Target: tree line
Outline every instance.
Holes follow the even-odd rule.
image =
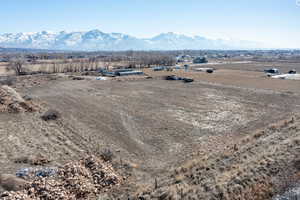
[[[173,66],[176,62],[176,57],[165,52],[142,52],[129,51],[125,52],[101,52],[97,53],[93,52],[89,52],[81,53],[83,52],[67,53],[51,53],[47,54],[43,53],[27,54],[11,54],[6,56],[8,64],[7,66],[7,70],[13,70],[16,75],[21,75],[26,73],[25,65],[43,65],[48,67],[47,71],[52,73],[65,72],[81,72],[85,71],[96,70],[100,68],[108,68],[111,66],[115,66],[125,68],[144,68],[154,66]]]

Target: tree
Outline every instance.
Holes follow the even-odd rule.
[[[12,70],[16,72],[15,73],[17,76],[21,75],[22,71],[23,73],[23,68],[24,60],[20,59],[16,60],[14,60],[10,61],[8,66],[8,70]]]

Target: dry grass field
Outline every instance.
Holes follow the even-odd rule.
[[[82,80],[72,80],[66,76],[56,75],[39,75],[18,77],[17,84],[13,86],[22,96],[27,95],[41,108],[38,112],[13,113],[0,113],[0,173],[15,173],[19,168],[31,165],[14,161],[21,157],[30,157],[42,154],[51,161],[45,166],[56,166],[77,159],[86,154],[108,148],[115,153],[115,159],[127,161],[134,169],[130,180],[111,194],[113,199],[118,197],[127,198],[126,194],[147,199],[188,199],[222,199],[214,196],[223,191],[224,199],[252,199],[248,195],[258,190],[257,183],[264,187],[254,199],[267,199],[267,195],[274,194],[273,188],[278,185],[274,183],[282,178],[284,169],[288,169],[295,175],[298,167],[293,167],[299,153],[300,81],[270,79],[262,73],[262,69],[253,64],[251,70],[248,63],[238,65],[217,65],[215,73],[172,71],[155,72],[150,69],[144,69],[145,74],[152,77],[141,76],[112,78],[104,81],[98,81],[93,78]],[[49,108],[59,111],[62,117],[54,121],[45,121],[40,118],[41,114]],[[195,79],[192,83],[164,80],[163,76],[172,74]],[[244,181],[252,174],[251,181],[244,186],[239,185],[237,190],[239,195],[233,197],[228,188],[237,188],[237,177]],[[277,173],[272,174],[267,166],[279,169]],[[260,181],[264,176],[267,181]]]

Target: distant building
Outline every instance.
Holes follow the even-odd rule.
[[[191,62],[192,61],[192,57],[189,55],[181,55],[177,57],[177,62]]]
[[[9,60],[5,58],[0,58],[0,62],[9,62]]]
[[[194,59],[193,62],[195,64],[208,63],[208,59],[207,61],[206,57],[198,57]]]

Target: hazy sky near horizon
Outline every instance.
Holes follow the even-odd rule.
[[[1,0],[0,9],[0,33],[32,32],[36,32],[44,30],[55,31],[85,31],[93,29],[98,29],[104,32],[119,32],[138,37],[150,37],[165,32],[172,32],[189,35],[198,35],[213,38],[227,38],[247,40],[262,42],[271,45],[268,47],[293,48],[300,48],[300,0],[298,6],[296,0]]]

